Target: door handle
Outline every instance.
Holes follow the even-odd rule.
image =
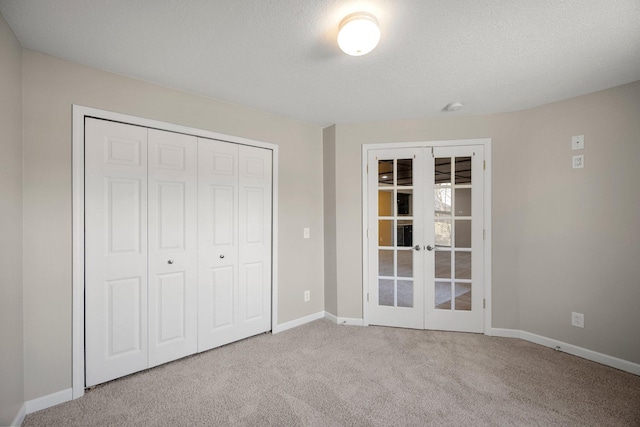
[[[419,245],[415,245],[415,247],[413,249],[417,251],[420,251],[421,250],[421,246]]]
[[[426,249],[429,251],[433,251],[434,250],[434,246],[428,245],[427,245]]]

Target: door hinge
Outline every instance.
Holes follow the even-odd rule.
[[[486,230],[483,230],[483,240],[487,239],[486,238]]]
[[[366,234],[368,240],[369,237],[369,229],[367,229]]]
[[[487,161],[483,160],[483,170],[486,170],[486,162]]]
[[[366,172],[368,175],[369,169],[368,165],[369,167],[368,163],[366,166]]]
[[[486,301],[487,300],[483,299],[483,309],[487,308],[486,307]]]
[[[367,302],[369,302],[369,293],[367,293]]]

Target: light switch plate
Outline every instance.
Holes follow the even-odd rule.
[[[572,150],[577,150],[584,149],[584,135],[575,135],[577,136],[572,136],[572,141],[571,146],[572,144]]]

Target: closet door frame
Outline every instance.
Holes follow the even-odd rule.
[[[277,304],[278,298],[278,176],[279,164],[278,145],[271,143],[234,136],[174,124],[92,108],[74,104],[72,116],[72,399],[77,399],[85,394],[85,331],[84,327],[85,307],[84,286],[85,229],[84,176],[85,172],[84,153],[85,117],[107,120],[183,134],[272,150],[273,173],[272,182],[272,252],[271,299],[271,328],[276,333],[278,310]]]

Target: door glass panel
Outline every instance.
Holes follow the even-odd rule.
[[[405,278],[413,278],[413,250],[398,250],[397,254],[398,258],[398,272],[397,276]]]
[[[379,227],[378,228],[379,246],[393,246],[393,228],[394,220],[379,220],[378,223]]]
[[[393,210],[393,190],[387,191],[380,190],[378,193],[378,206],[379,204],[378,213],[379,216],[386,216],[386,217],[394,215]]]
[[[413,281],[403,280],[398,280],[397,291],[397,307],[413,307]]]
[[[451,282],[437,281],[435,283],[435,308],[440,309],[450,309],[451,307],[452,292],[451,291]]]
[[[471,279],[471,252],[455,251],[455,278],[460,279]]]
[[[378,163],[378,182],[379,187],[386,187],[393,186],[394,182],[394,166],[393,168],[394,160],[380,160]]]
[[[455,160],[455,185],[466,184],[471,184],[471,157],[456,157]]]
[[[378,290],[378,304],[385,306],[394,306],[394,280],[384,279],[379,279]]]
[[[452,246],[451,230],[452,220],[445,220],[437,219],[434,224],[435,228],[435,245],[439,246],[450,247]]]
[[[396,230],[397,234],[397,246],[402,247],[409,247],[413,246],[412,236],[413,230],[413,220],[399,220]]]
[[[399,216],[411,216],[413,213],[412,198],[413,200],[412,194],[412,190],[399,189],[397,195],[397,211]]]
[[[471,248],[471,220],[455,220],[455,248]]]
[[[394,276],[394,255],[393,257],[394,251],[392,250],[379,250],[379,276],[383,276],[392,277]]]
[[[451,158],[435,158],[435,183],[436,185],[448,183],[449,185],[451,182]]]
[[[455,282],[455,301],[454,306],[457,311],[471,311],[471,283],[463,283]]]
[[[442,186],[434,188],[434,202],[435,216],[451,216],[452,200],[452,188],[448,186]]]
[[[471,205],[471,188],[456,188],[455,193],[455,204],[456,216],[472,216]]]
[[[413,159],[397,159],[397,186],[413,186]]]
[[[435,251],[435,278],[447,279],[451,277],[451,251]]]

